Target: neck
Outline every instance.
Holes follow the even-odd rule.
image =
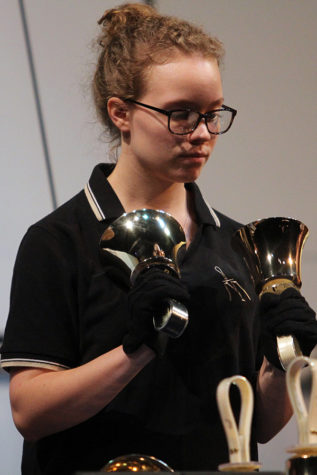
[[[131,169],[127,162],[119,160],[115,168],[108,178],[108,180],[118,196],[126,212],[136,209],[144,208],[161,209],[172,214],[172,210],[176,210],[179,208],[185,208],[186,202],[186,191],[183,183],[174,183],[164,182],[160,179],[156,179],[145,170],[135,168]]]
[[[130,170],[119,160],[115,168],[108,178],[109,182],[116,193],[122,205],[126,212],[130,212],[136,209],[146,208],[162,210],[172,215],[180,224],[183,227],[187,241],[191,240],[195,231],[194,215],[192,210],[190,197],[187,193],[183,183],[168,183],[153,179],[153,176],[138,170]]]

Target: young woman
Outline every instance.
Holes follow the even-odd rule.
[[[285,373],[268,361],[274,361],[274,344],[268,345],[264,357],[258,340],[274,341],[274,325],[262,332],[260,313],[265,313],[267,307],[259,308],[257,297],[241,257],[231,248],[231,237],[240,224],[210,208],[205,202],[195,182],[210,157],[219,135],[228,131],[236,114],[235,110],[225,105],[219,66],[223,56],[222,43],[187,22],[159,14],[147,5],[127,4],[105,12],[101,19],[100,52],[93,85],[96,106],[101,119],[121,147],[117,164],[99,164],[93,171],[88,184],[78,195],[29,229],[20,246],[13,277],[11,304],[2,351],[2,364],[11,374],[10,393],[14,422],[24,437],[23,474],[70,474],[77,470],[98,470],[110,460],[120,455],[135,453],[153,455],[177,470],[211,470],[228,460],[227,445],[216,405],[215,393],[218,383],[225,377],[240,373],[252,382],[256,399],[251,448],[253,460],[257,457],[256,442],[269,440],[289,419],[291,412],[285,386]],[[106,226],[124,213],[141,208],[160,209],[171,214],[183,227],[187,243],[179,252],[180,280],[159,271],[149,271],[140,275],[131,289],[128,277],[113,261],[100,262],[99,241]],[[152,324],[153,312],[165,297],[171,297],[187,305],[190,323],[181,338],[169,341],[164,354],[159,356],[157,336]],[[291,318],[314,324],[314,315],[304,300],[292,294],[269,305],[271,322],[287,308],[297,307]],[[239,400],[233,395],[234,411],[239,412]]]

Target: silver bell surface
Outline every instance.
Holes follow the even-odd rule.
[[[130,273],[130,279],[132,286],[139,274],[153,267],[159,268],[179,279],[179,269],[177,263],[177,252],[185,243],[185,234],[180,224],[169,214],[161,210],[148,209],[144,208],[124,214],[118,218],[103,232],[100,242],[101,255],[109,252],[121,260],[126,266]],[[159,331],[166,333],[171,337],[176,338],[183,333],[188,323],[188,313],[186,308],[183,304],[172,299],[166,299],[164,310],[154,316],[154,327]]]

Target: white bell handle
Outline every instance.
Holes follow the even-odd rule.
[[[293,360],[287,369],[286,377],[288,393],[289,395],[296,419],[298,428],[299,444],[300,447],[315,445],[317,446],[317,360],[303,356],[299,356]],[[309,367],[312,375],[312,385],[309,403],[307,409],[302,390],[301,379],[301,373],[304,367]]]
[[[229,450],[230,463],[242,463],[250,461],[250,447],[249,449],[251,425],[253,410],[253,391],[250,383],[245,377],[237,375],[222,380],[218,385],[216,395],[218,407],[226,436]],[[229,393],[231,384],[236,385],[240,391],[241,401],[241,406],[239,420],[239,427],[237,427],[234,415],[231,406]]]

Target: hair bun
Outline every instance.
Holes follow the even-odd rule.
[[[127,29],[131,31],[136,30],[138,26],[147,18],[155,16],[159,16],[155,9],[148,5],[137,3],[128,3],[105,11],[102,17],[98,20],[98,24],[102,26],[103,30],[99,39],[99,45],[103,47],[107,46],[107,39],[121,34],[123,30]]]
[[[156,10],[152,7],[148,5],[137,3],[128,3],[112,9],[106,10],[103,15],[98,21],[98,24],[108,28],[111,24],[114,28],[117,26],[122,25],[126,25],[127,22],[137,22],[145,18],[152,16],[157,16]]]

